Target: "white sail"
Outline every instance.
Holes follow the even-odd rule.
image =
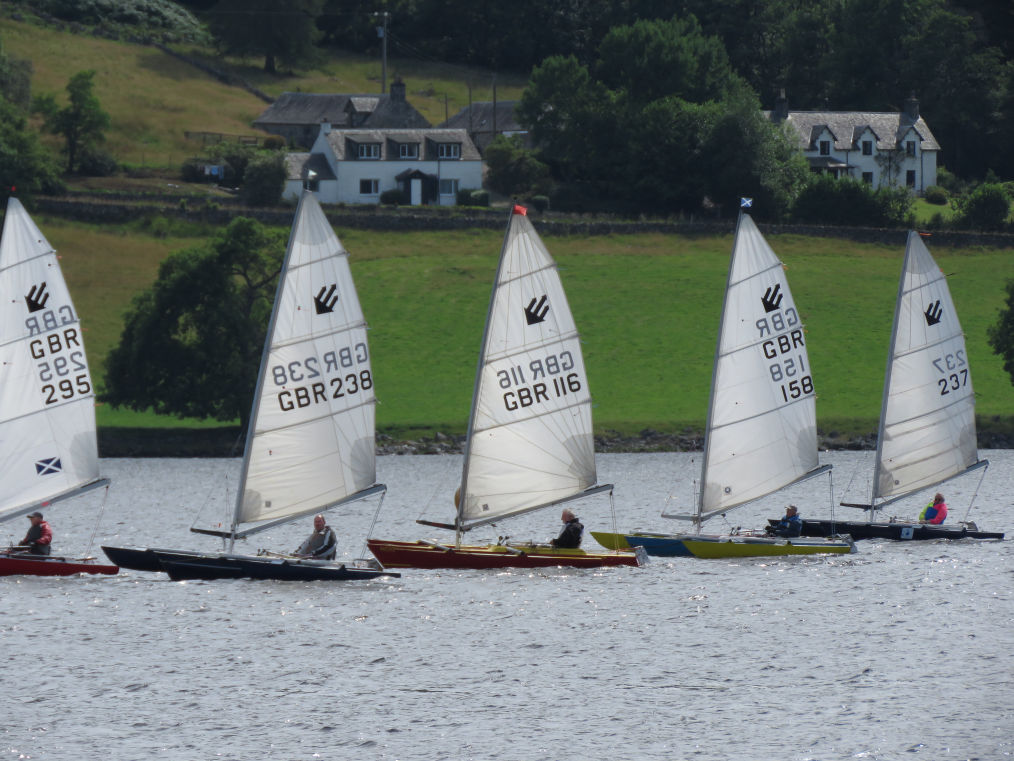
[[[459,518],[465,523],[485,522],[571,498],[595,484],[596,477],[590,393],[577,332],[555,263],[520,206],[511,215],[493,291],[478,370],[467,444]]]
[[[304,193],[298,208],[282,270],[258,380],[239,493],[235,524],[300,516],[337,503],[374,485],[376,474],[375,443],[375,397],[366,325],[350,271],[348,255],[312,194]]]
[[[818,467],[814,389],[806,347],[804,326],[790,293],[783,266],[748,215],[741,214],[731,259],[716,355],[708,415],[699,514],[701,520],[770,493],[806,475]]]
[[[0,520],[23,514],[22,508],[74,492],[99,479],[94,396],[79,320],[61,272],[56,253],[16,198],[9,198],[0,245],[0,437]]]
[[[874,483],[874,500],[905,494],[933,485],[963,472],[977,462],[973,387],[963,335],[945,278],[918,233],[910,231],[899,288],[885,383]]]

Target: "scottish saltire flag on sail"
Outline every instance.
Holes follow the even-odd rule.
[[[747,208],[751,208],[753,203],[753,198],[741,197],[740,202],[740,206],[745,209]]]
[[[0,435],[0,520],[21,514],[19,509],[78,489],[99,477],[94,398],[79,320],[60,269],[56,253],[16,197],[9,198],[0,245]]]

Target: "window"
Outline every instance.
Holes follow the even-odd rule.
[[[443,159],[453,159],[460,158],[460,144],[452,143],[442,143],[438,145],[438,158]]]
[[[303,189],[313,192],[319,192],[319,180],[315,178],[307,178],[303,180]]]
[[[363,143],[358,145],[358,159],[380,159],[380,144],[376,143],[371,143],[367,144]]]
[[[873,145],[872,141],[867,140],[862,142],[862,155],[867,156],[872,155],[872,151]]]
[[[459,179],[441,179],[439,183],[439,191],[440,195],[457,195],[459,184]]]
[[[404,143],[399,145],[399,158],[406,159],[417,159],[419,156],[419,147],[418,143]]]
[[[906,155],[912,157],[916,156],[916,146],[915,141],[906,141],[905,145]]]
[[[360,179],[360,195],[379,195],[379,179]]]
[[[830,141],[820,141],[819,146],[819,154],[822,156],[826,156],[830,155]]]
[[[909,187],[915,187],[916,181],[916,172],[913,170],[906,170],[906,185]]]
[[[873,183],[873,172],[862,172],[862,180],[864,183],[872,185]]]

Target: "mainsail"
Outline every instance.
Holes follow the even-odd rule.
[[[945,278],[917,232],[909,234],[899,287],[885,382],[874,477],[873,498],[889,501],[959,475],[978,465],[973,388],[963,334]]]
[[[94,396],[79,321],[60,269],[56,253],[16,197],[9,198],[0,245],[0,443],[0,521],[26,514],[43,502],[53,502],[109,482],[99,477]]]
[[[702,479],[696,520],[701,521],[768,494],[791,483],[826,470],[818,468],[814,387],[806,348],[805,329],[790,293],[783,266],[749,216],[741,213],[733,248],[715,360],[708,414]]]
[[[366,325],[350,270],[348,256],[312,193],[305,192],[300,201],[281,272],[257,383],[231,535],[236,538],[384,489],[376,484],[375,429],[375,396]],[[237,526],[257,522],[256,526],[240,531]]]
[[[513,208],[493,288],[478,368],[466,446],[459,511],[459,526],[469,528],[586,494],[596,480],[591,400],[578,334],[555,264],[521,206]]]

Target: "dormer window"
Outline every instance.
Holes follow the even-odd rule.
[[[862,143],[862,155],[867,156],[871,156],[873,152],[873,142],[865,139]]]
[[[438,145],[438,158],[443,159],[456,159],[460,158],[460,153],[461,145],[458,143],[442,143]]]
[[[830,156],[830,151],[831,145],[830,141],[823,140],[819,142],[819,155],[824,156]]]
[[[401,143],[399,146],[399,158],[404,159],[418,159],[419,155],[419,143]]]
[[[380,157],[380,149],[381,147],[379,143],[360,143],[358,146],[358,151],[357,155],[359,159],[368,160],[378,160]]]

